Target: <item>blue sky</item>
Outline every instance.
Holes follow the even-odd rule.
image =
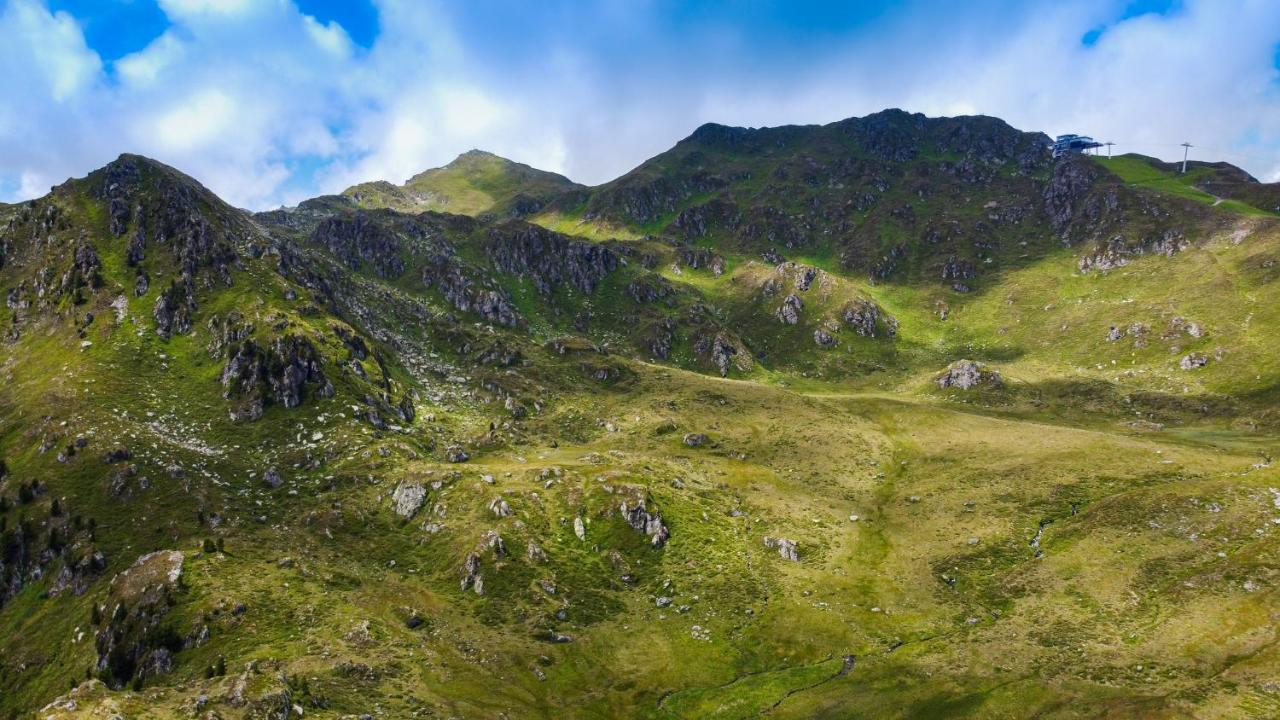
[[[676,2],[672,0],[468,0],[0,0],[0,68],[7,85],[0,107],[0,202],[38,196],[69,176],[80,176],[123,152],[141,152],[182,168],[235,204],[256,209],[277,206],[374,178],[399,181],[477,146],[593,184],[614,178],[709,121],[750,126],[828,122],[893,106],[935,115],[983,113],[998,116],[1023,129],[1085,133],[1117,142],[1116,149],[1173,158],[1188,139],[1204,159],[1228,159],[1266,180],[1280,180],[1280,3],[1273,0],[974,0],[964,5],[942,0]]]

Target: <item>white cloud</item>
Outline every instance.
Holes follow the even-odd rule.
[[[149,129],[158,147],[167,151],[181,153],[202,147],[231,131],[236,115],[235,102],[223,92],[217,89],[205,89],[191,97],[180,99],[176,106],[157,117]]]
[[[1123,0],[1030,4],[980,0],[962,15],[940,0],[914,0],[838,40],[784,42],[773,29],[725,20],[692,29],[665,25],[658,6],[635,3],[514,5],[508,18],[477,18],[463,4],[378,0],[381,32],[372,48],[358,49],[343,26],[305,15],[289,0],[160,0],[174,26],[140,51],[104,67],[68,14],[50,12],[41,0],[9,0],[0,11],[0,73],[7,87],[0,109],[0,186],[13,192],[9,199],[34,196],[69,175],[81,175],[124,151],[150,154],[195,176],[234,204],[260,209],[372,178],[398,181],[476,146],[591,183],[605,182],[672,144],[704,121],[749,125],[828,122],[893,106],[935,114],[986,113],[1026,129],[1083,132],[1119,143],[1116,150],[1180,157],[1179,142],[1191,140],[1201,157],[1234,161],[1265,180],[1280,176],[1280,86],[1273,60],[1280,37],[1280,3],[1257,0],[1188,0],[1178,12],[1119,20]],[[1085,32],[1105,28],[1092,47],[1080,43]]]

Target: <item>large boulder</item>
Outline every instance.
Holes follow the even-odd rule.
[[[411,519],[421,508],[425,501],[427,492],[424,486],[417,483],[405,482],[398,485],[392,494],[392,506],[395,513],[404,519]]]
[[[967,360],[960,360],[953,363],[935,378],[940,389],[954,388],[962,390],[968,390],[976,387],[983,386],[998,388],[1002,386],[1002,378],[997,371],[988,369],[983,363]]]

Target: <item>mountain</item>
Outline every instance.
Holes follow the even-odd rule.
[[[478,152],[411,180],[252,215],[231,207],[179,170],[129,154],[32,202],[0,206],[0,286],[8,311],[0,346],[0,717],[434,717],[1276,717],[1280,661],[1270,629],[1278,609],[1280,480],[1270,462],[1280,441],[1280,216],[1267,203],[1277,190],[1226,164],[1193,164],[1187,173],[1147,157],[1049,157],[1045,137],[987,117],[933,118],[892,110],[827,125],[755,129],[708,125],[620,178],[591,189]]]
[[[582,187],[560,175],[540,170],[479,150],[470,150],[443,167],[427,170],[414,176],[401,186],[382,181],[363,183],[347,189],[342,194],[364,209],[389,208],[403,212],[416,213],[429,210],[476,216],[485,213],[501,216],[520,217],[538,212],[552,199]]]

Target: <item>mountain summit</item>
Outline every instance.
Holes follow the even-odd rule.
[[[1176,168],[1144,156],[1051,158],[1046,137],[988,117],[934,118],[892,110],[826,125],[751,129],[710,124],[614,181],[592,188],[476,150],[400,185],[374,182],[273,212],[241,212],[174,168],[129,154],[38,199],[0,209],[0,569],[0,717],[553,717],[1276,717],[1280,662],[1270,629],[1280,608],[1280,472],[1270,460],[1280,446],[1280,219],[1276,188],[1220,163]]]
[[[343,195],[350,198],[362,207],[371,208],[385,207],[405,212],[418,212],[429,210],[469,215],[489,214],[519,217],[539,212],[552,198],[581,187],[561,175],[536,169],[481,150],[471,150],[460,155],[446,166],[427,170],[412,177],[401,187],[383,181],[359,184],[344,191]]]

